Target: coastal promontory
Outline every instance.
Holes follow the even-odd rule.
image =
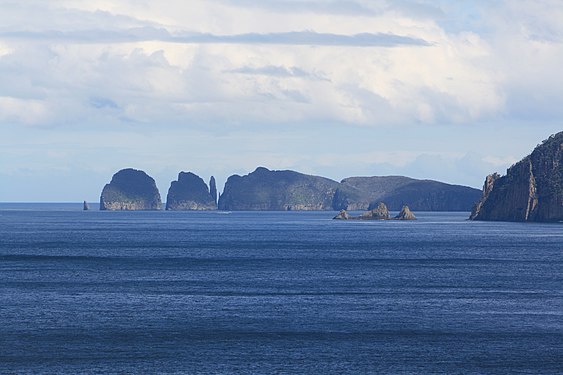
[[[470,220],[497,221],[540,222],[550,222],[563,221],[563,131],[551,136],[535,148],[532,153],[508,169],[506,175],[501,176],[497,173],[487,176],[484,185],[481,199],[475,206],[470,216]]]
[[[254,172],[244,176],[234,175],[228,178],[223,192],[219,198],[219,210],[247,210],[251,211],[260,210],[280,211],[297,210],[332,210],[332,202],[334,193],[338,187],[338,182],[322,177],[308,175],[289,170],[273,171],[259,166]]]
[[[129,168],[118,171],[113,176],[110,183],[105,185],[102,191],[100,199],[100,210],[159,210],[162,206],[161,198],[154,179],[143,171]]]
[[[190,172],[180,172],[177,181],[173,181],[168,191],[166,202],[166,210],[217,210],[217,205],[212,193],[202,178]],[[212,176],[211,183],[216,182]]]

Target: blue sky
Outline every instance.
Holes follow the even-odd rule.
[[[354,175],[404,175],[480,187],[487,173],[502,172],[552,133],[563,130],[563,76],[560,71],[563,58],[563,7],[560,1],[424,1],[298,0],[112,1],[104,0],[0,1],[0,201],[96,201],[103,186],[117,170],[128,167],[143,169],[155,178],[163,196],[179,171],[192,171],[207,180],[215,174],[220,190],[226,178],[233,173],[246,174],[261,165],[273,169],[292,169],[339,180]]]

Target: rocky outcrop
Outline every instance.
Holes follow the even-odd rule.
[[[121,170],[114,174],[110,183],[105,185],[101,194],[100,201],[100,210],[159,210],[162,206],[161,198],[154,179],[142,171],[130,168]]]
[[[543,142],[534,149],[532,153],[508,169],[506,175],[501,177],[497,173],[486,177],[481,199],[475,206],[470,216],[470,220],[499,221],[515,221],[548,222],[563,221],[563,132],[559,132]]]
[[[280,171],[273,171],[260,167],[253,172],[244,176],[234,175],[228,178],[223,191],[219,199],[219,210],[246,210],[250,211],[257,210],[285,211],[292,210],[332,210],[332,202],[334,194],[339,185],[336,181],[321,177],[307,175],[288,170]]]
[[[399,220],[416,220],[416,217],[411,211],[407,205],[404,205],[403,207],[397,216],[394,217],[394,219]]]
[[[351,217],[347,212],[346,210],[342,210],[332,219],[339,220],[347,220],[351,219]]]
[[[180,172],[177,181],[173,181],[168,191],[166,203],[166,210],[217,210],[217,204],[204,180],[198,176],[190,172]]]
[[[217,204],[218,198],[218,194],[216,185],[216,181],[213,175],[210,179],[209,186],[210,194],[215,203]]]
[[[365,220],[388,220],[390,217],[389,211],[385,203],[381,202],[379,202],[377,206],[367,212],[360,215],[358,219]]]
[[[352,216],[348,214],[346,210],[342,210],[332,219],[339,220],[391,220],[389,212],[387,207],[385,203],[379,202],[376,208],[364,213],[359,216]],[[410,211],[409,207],[405,205],[397,216],[394,217],[393,220],[416,220],[415,215]]]

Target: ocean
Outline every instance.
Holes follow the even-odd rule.
[[[295,374],[563,374],[563,224],[467,222],[468,213],[415,212],[418,221],[335,221],[333,212],[133,212],[81,211],[81,204],[0,204],[0,373],[33,374]]]

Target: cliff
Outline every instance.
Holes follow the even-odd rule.
[[[168,191],[166,203],[166,210],[217,210],[217,204],[204,180],[198,176],[190,172],[180,172],[177,181],[173,181]]]
[[[102,191],[100,199],[100,210],[160,210],[162,205],[160,195],[154,179],[142,171],[128,168],[121,170],[114,174],[110,183],[105,185]]]
[[[534,149],[532,153],[508,169],[506,175],[501,177],[497,174],[487,176],[484,185],[481,199],[475,206],[470,216],[470,220],[499,221],[517,221],[548,222],[563,221],[563,132],[559,132],[543,142]]]
[[[332,202],[334,194],[339,185],[336,181],[321,177],[307,175],[292,171],[273,171],[260,167],[253,172],[244,176],[234,175],[228,178],[223,192],[219,198],[219,210],[270,210],[274,211],[299,210],[332,210]]]

